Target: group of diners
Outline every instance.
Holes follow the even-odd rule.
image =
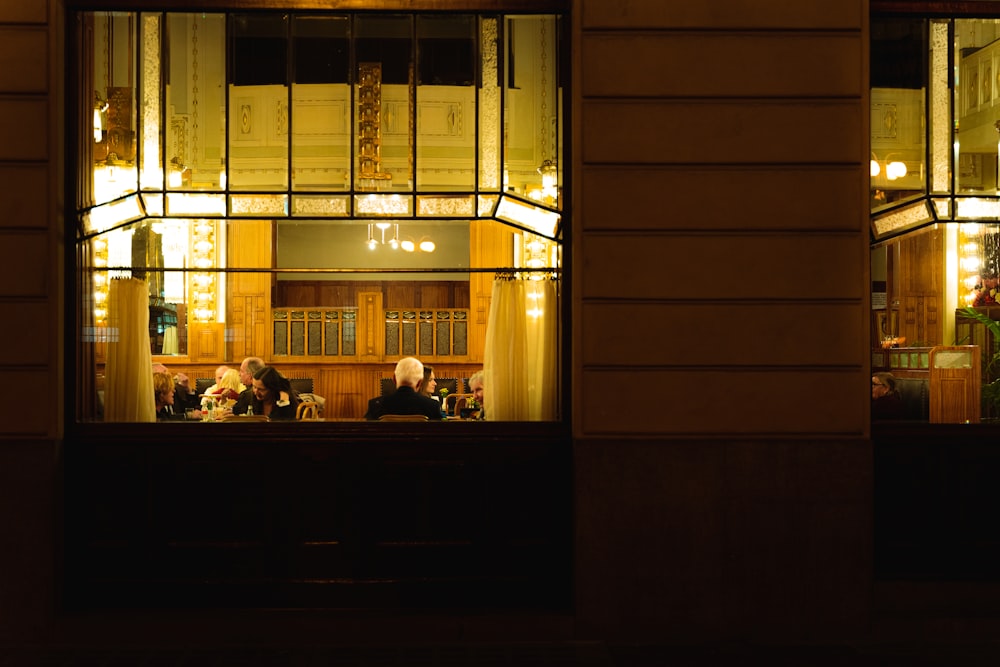
[[[364,419],[369,420],[378,420],[388,416],[423,416],[430,420],[441,420],[445,415],[445,405],[432,397],[436,388],[436,380],[432,367],[424,365],[419,359],[412,357],[405,357],[396,364],[394,375],[396,388],[392,393],[370,399]],[[483,404],[484,376],[481,370],[470,377],[469,386],[480,407],[478,419],[485,420],[485,408]]]
[[[212,419],[221,420],[235,416],[258,415],[271,420],[295,420],[301,398],[284,375],[258,357],[246,357],[237,370],[222,364],[215,371],[215,383],[201,395],[197,394],[188,377],[183,373],[172,375],[163,364],[153,364],[153,386],[157,420],[185,419],[189,412],[212,406]],[[396,388],[392,393],[369,400],[364,420],[378,420],[386,415],[421,415],[430,420],[440,420],[444,415],[443,404],[431,397],[436,385],[433,370],[414,357],[405,357],[397,363],[394,372]],[[477,420],[485,420],[484,389],[484,374],[480,370],[469,378],[469,388],[479,408]]]
[[[153,381],[157,420],[184,419],[188,410],[197,410],[201,408],[205,399],[213,406],[213,419],[220,420],[236,415],[260,415],[272,420],[295,420],[300,398],[292,387],[289,379],[257,357],[248,357],[243,360],[238,371],[223,365],[216,369],[216,384],[210,387],[200,397],[190,385],[190,379],[184,374],[171,375],[168,369],[162,364],[153,364]]]

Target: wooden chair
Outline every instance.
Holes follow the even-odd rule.
[[[296,415],[296,420],[316,420],[319,416],[319,403],[312,401],[304,401],[298,404]]]
[[[428,417],[424,415],[409,415],[387,414],[378,418],[378,421],[389,422],[424,422],[428,421]]]

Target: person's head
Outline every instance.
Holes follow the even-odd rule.
[[[395,368],[394,374],[397,387],[408,386],[418,391],[423,381],[424,368],[422,363],[417,359],[413,357],[407,357],[400,360],[397,364]]]
[[[424,364],[423,371],[423,379],[420,392],[429,396],[433,395],[436,388],[436,380],[433,369],[433,368]]]
[[[872,398],[876,399],[896,392],[896,379],[892,373],[886,372],[879,372],[872,375]]]
[[[252,384],[253,392],[256,399],[263,403],[275,403],[279,400],[281,391],[292,395],[290,381],[273,367],[265,366],[254,373]]]
[[[485,407],[484,404],[484,388],[485,384],[483,371],[478,371],[471,376],[468,382],[469,388],[473,395],[474,400],[481,406]]]
[[[167,405],[172,405],[174,401],[174,394],[175,388],[173,380],[169,373],[161,372],[153,372],[153,383],[154,395],[157,411]]]
[[[256,372],[265,367],[264,361],[258,357],[247,357],[241,363],[239,371],[239,378],[241,383],[248,388],[252,386],[253,379]]]
[[[237,393],[241,390],[240,375],[236,369],[228,368],[222,375],[217,378],[217,384],[219,389],[226,389],[231,390]]]
[[[216,385],[221,385],[222,379],[227,371],[231,370],[229,366],[225,365],[221,365],[215,369],[215,381]],[[239,377],[237,373],[237,379]]]

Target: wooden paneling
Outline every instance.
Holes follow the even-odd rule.
[[[44,24],[48,19],[48,2],[44,1],[29,3],[19,2],[14,0],[0,3],[0,22],[8,23],[33,23]]]
[[[50,347],[56,328],[47,325],[48,317],[46,304],[39,302],[17,302],[13,303],[0,303],[0,327],[0,365],[45,364],[49,361]]]
[[[363,424],[383,436],[359,438],[340,431],[334,439],[324,422],[298,423],[295,433],[260,435],[268,424],[214,426],[175,424],[151,438],[101,436],[79,442],[70,459],[81,474],[69,488],[72,535],[70,539],[71,599],[94,607],[115,608],[172,606],[182,602],[184,607],[325,607],[412,610],[429,608],[552,609],[566,601],[570,582],[569,446],[549,430],[494,432],[490,443],[476,435],[476,423],[423,425],[428,429],[450,429],[460,436],[443,445],[427,442],[416,448],[393,424]],[[233,431],[231,443],[219,440],[219,428]]]
[[[691,303],[671,304],[649,303],[588,303],[583,306],[581,322],[588,334],[583,342],[583,363],[596,366],[643,364],[649,366],[674,366],[695,365],[733,367],[764,364],[784,367],[802,365],[849,365],[856,361],[858,332],[865,324],[854,306],[841,303],[747,304],[735,300],[730,303]]]
[[[41,161],[47,158],[49,147],[49,131],[48,103],[45,97],[37,98],[2,97],[0,101],[0,160],[32,160]]]
[[[583,242],[583,251],[588,259],[588,270],[583,279],[583,298],[658,299],[689,299],[697,301],[729,301],[743,299],[798,299],[813,300],[849,298],[859,300],[865,295],[861,281],[843,281],[843,274],[864,275],[864,257],[856,236],[819,234],[808,235],[750,234],[707,235],[590,235]],[[656,267],[656,273],[651,275],[648,267]],[[794,311],[790,308],[788,318],[794,317]]]
[[[7,232],[0,235],[0,247],[4,247],[4,260],[0,264],[0,296],[37,297],[46,296],[52,287],[49,283],[49,265],[39,258],[46,257],[49,248],[48,237],[41,233],[17,233]]]
[[[656,369],[585,370],[581,382],[581,391],[603,396],[604,400],[591,404],[582,418],[584,431],[593,434],[662,434],[715,436],[755,434],[759,435],[817,433],[860,436],[868,426],[868,398],[854,371],[818,370],[796,368],[740,371],[702,368]],[[817,387],[821,388],[822,403],[817,401]]]
[[[581,2],[582,22],[585,30],[604,28],[633,29],[677,29],[696,30],[700,28],[721,29],[847,29],[860,30],[864,23],[866,4],[858,1],[831,2],[827,0],[773,0],[763,3],[741,0],[707,3],[668,3],[661,0],[630,0],[626,2],[608,2],[604,0],[588,0]]]
[[[249,356],[266,357],[271,349],[271,333],[267,327],[270,322],[271,290],[271,278],[268,274],[237,273],[228,275],[227,294],[229,314],[226,322],[231,334],[226,343],[225,359],[241,359]],[[228,227],[227,246],[227,265],[234,268],[258,268],[271,266],[272,248],[272,222],[267,220],[255,221],[242,220]]]
[[[0,166],[0,198],[4,203],[4,215],[0,217],[0,228],[46,228],[48,209],[38,204],[47,197],[48,176],[46,166],[25,164],[17,167],[11,166]]]
[[[818,101],[717,100],[713,101],[602,101],[589,102],[582,110],[582,123],[586,127],[615,129],[591,134],[583,147],[583,160],[588,163],[649,164],[688,163],[693,165],[714,163],[737,164],[773,163],[860,163],[859,138],[865,136],[861,110],[856,101],[840,100]],[[780,191],[782,183],[773,184]]]
[[[595,166],[585,167],[581,176],[584,230],[681,230],[708,229],[722,231],[742,231],[751,227],[760,230],[823,230],[856,231],[858,218],[867,213],[856,195],[862,175],[856,168],[811,166],[794,168],[779,166],[745,168],[737,167],[643,166]],[[756,215],[757,211],[766,211],[767,215]],[[629,196],[610,196],[626,192]]]
[[[0,29],[0,90],[9,92],[32,93],[45,93],[47,84],[47,32],[42,28],[6,27]]]
[[[0,437],[13,435],[26,436],[53,436],[56,432],[57,422],[56,415],[59,403],[58,398],[47,389],[53,381],[52,372],[49,368],[44,366],[35,368],[7,368],[3,370],[4,382],[0,384],[0,401],[7,405],[17,405],[16,413],[11,415],[10,419],[0,420]]]
[[[621,34],[598,34],[585,37],[583,47],[583,95],[598,97],[716,97],[722,90],[726,96],[780,97],[795,96],[857,96],[861,93],[859,73],[861,66],[860,34],[820,33],[755,34],[741,33],[710,35],[685,33]],[[628,53],[632,63],[618,68],[607,67],[621,53]],[[663,63],[667,66],[647,67],[645,63]],[[684,63],[675,67],[670,63]]]

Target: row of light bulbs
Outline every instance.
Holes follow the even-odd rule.
[[[885,174],[887,179],[891,181],[905,177],[908,171],[905,163],[899,160],[887,162],[885,166]],[[878,177],[882,172],[882,165],[878,160],[872,159],[870,162],[870,173],[871,177]]]
[[[436,244],[426,236],[415,242],[412,238],[399,239],[399,225],[385,222],[368,223],[368,237],[366,244],[369,250],[375,250],[381,245],[387,245],[393,250],[401,249],[406,252],[414,252],[418,250],[424,252],[435,252]],[[386,231],[392,228],[392,236],[386,241]],[[375,228],[379,229],[380,239],[375,238]]]

